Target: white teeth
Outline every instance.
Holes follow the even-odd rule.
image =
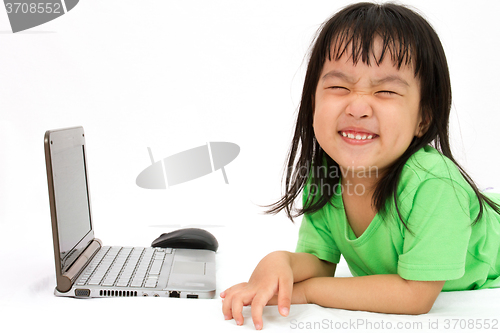
[[[341,134],[344,138],[345,137],[352,139],[360,140],[364,140],[368,139],[369,140],[373,138],[374,136],[375,135],[370,135],[362,134],[364,135],[358,134],[355,135],[351,133],[341,132]]]

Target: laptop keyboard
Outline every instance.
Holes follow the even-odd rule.
[[[91,285],[109,287],[133,287],[156,288],[163,265],[172,255],[172,249],[135,247],[116,247],[104,246],[96,255],[78,279],[76,285]]]

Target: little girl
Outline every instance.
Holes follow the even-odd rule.
[[[406,7],[394,4],[359,3],[344,8],[323,25],[311,51],[295,132],[289,155],[285,194],[268,212],[275,213],[284,209],[290,218],[303,215],[296,252],[272,252],[260,262],[247,283],[238,284],[221,293],[225,319],[234,318],[238,325],[243,324],[242,307],[250,304],[255,327],[261,330],[263,306],[277,303],[280,314],[287,317],[291,303],[314,303],[326,307],[387,313],[416,314],[428,313],[440,291],[463,290],[500,287],[500,195],[484,195],[451,155],[448,137],[448,125],[451,102],[450,78],[443,48],[434,30],[422,17]],[[333,277],[342,254],[354,277],[343,278]],[[304,207],[295,210],[294,201],[302,191]]]

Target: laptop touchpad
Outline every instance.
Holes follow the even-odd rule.
[[[205,262],[192,262],[175,261],[174,266],[172,270],[172,273],[177,274],[186,274],[205,275]]]

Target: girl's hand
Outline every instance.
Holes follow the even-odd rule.
[[[288,316],[289,311],[292,300],[292,293],[294,286],[294,278],[292,269],[290,263],[290,258],[286,252],[279,251],[270,254],[263,258],[254,271],[248,283],[244,283],[238,284],[222,292],[220,296],[223,298],[223,313],[226,320],[235,319],[237,325],[242,325],[244,320],[242,313],[243,306],[251,305],[252,318],[256,329],[262,329],[262,314],[264,306],[268,304],[278,304],[278,310],[282,316]],[[294,296],[294,301],[298,301],[306,302],[305,296],[300,296],[301,293],[297,292]]]

